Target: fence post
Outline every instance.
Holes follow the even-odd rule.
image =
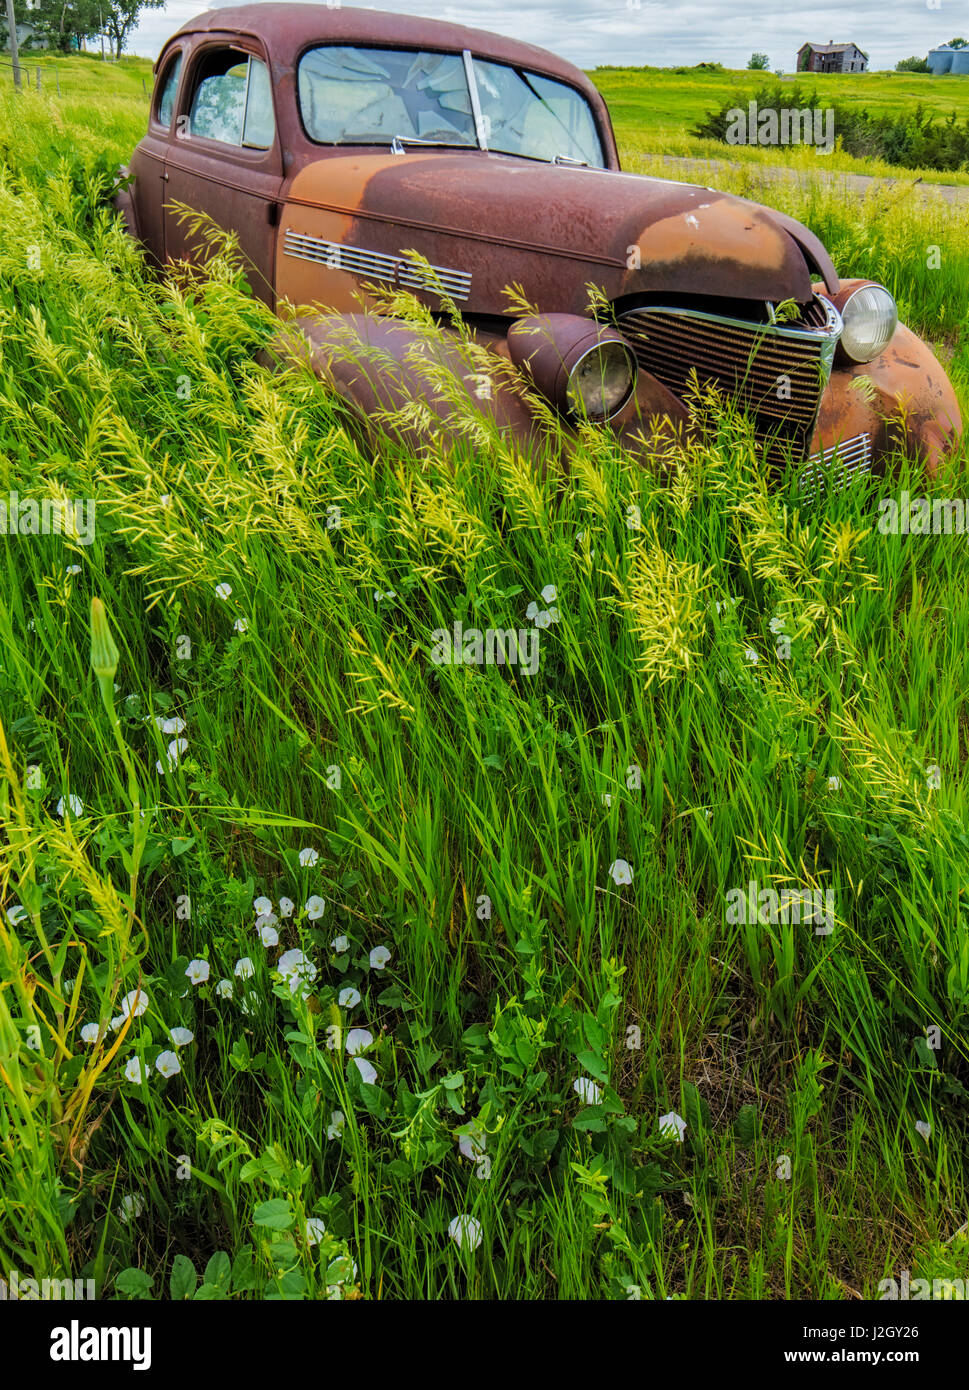
[[[143,93],[147,100],[147,95],[146,81],[143,75],[142,79]]]
[[[6,5],[10,53],[14,72],[14,85],[18,90],[21,85],[19,62],[19,56],[15,17],[13,0],[6,0]]]
[[[39,93],[41,90],[41,70],[39,65],[36,70],[36,88]]]

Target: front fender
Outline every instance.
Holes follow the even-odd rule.
[[[548,451],[548,442],[526,405],[502,376],[484,370],[482,362],[472,361],[457,336],[445,329],[431,336],[400,320],[361,312],[297,317],[284,324],[261,358],[270,364],[301,359],[352,408],[368,434],[384,434],[414,450],[442,437],[451,447],[470,440],[469,420],[484,418],[505,434]]]
[[[963,424],[955,393],[944,369],[927,344],[901,323],[883,353],[869,364],[836,364],[822,397],[811,450],[812,455],[867,433],[871,439],[873,463],[877,462],[895,446],[921,458],[931,478],[962,436]],[[853,282],[843,281],[843,289]]]
[[[294,360],[304,361],[351,407],[368,435],[386,434],[414,450],[442,438],[449,449],[475,442],[475,422],[488,421],[505,437],[527,449],[534,460],[545,465],[567,458],[577,435],[564,419],[549,420],[550,408],[541,414],[517,388],[504,335],[483,331],[472,336],[479,352],[474,358],[455,333],[444,327],[432,336],[394,318],[364,313],[299,316],[285,323],[260,358],[267,366]],[[685,425],[689,416],[683,404],[648,373],[639,372],[634,397],[610,424],[626,448],[640,454],[662,420]]]

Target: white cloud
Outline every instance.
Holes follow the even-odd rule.
[[[911,0],[857,0],[845,7],[829,3],[805,12],[770,0],[748,0],[740,12],[723,6],[721,0],[709,0],[672,7],[654,0],[623,0],[563,0],[555,5],[543,0],[474,0],[466,5],[435,5],[429,0],[386,0],[371,7],[439,19],[500,33],[553,51],[587,69],[599,64],[691,65],[701,61],[719,61],[728,67],[743,68],[753,50],[767,52],[771,67],[793,72],[797,50],[803,42],[852,41],[868,53],[872,69],[893,68],[897,59],[915,54],[923,57],[929,48],[949,39],[960,29],[960,19]],[[170,0],[163,9],[147,11],[132,36],[130,51],[155,58],[169,35],[204,8],[191,0]]]

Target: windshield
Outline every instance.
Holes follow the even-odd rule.
[[[329,47],[310,50],[299,63],[299,102],[304,125],[310,138],[321,143],[389,143],[395,138],[429,140],[451,145],[477,147],[477,140],[464,64],[461,55],[345,47]]]
[[[591,109],[580,93],[566,84],[520,69],[474,58],[466,65],[462,55],[422,51],[336,46],[312,48],[301,58],[298,73],[299,108],[309,139],[330,144],[391,144],[394,140],[471,148],[484,147],[495,151],[549,161],[557,157],[603,167],[605,162]],[[481,118],[477,127],[468,79],[469,67],[473,76]]]
[[[594,167],[604,167],[601,145],[590,108],[579,92],[563,83],[520,69],[476,59],[473,64],[488,149],[551,161],[557,156],[586,163]]]

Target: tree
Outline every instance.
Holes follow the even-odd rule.
[[[97,0],[39,0],[26,11],[27,21],[46,38],[50,47],[66,52],[81,45],[81,41],[99,33],[99,18]]]
[[[115,3],[106,4],[104,10],[104,26],[112,44],[114,56],[119,58],[137,21],[142,10],[160,8],[166,0],[115,0]]]
[[[930,70],[927,59],[913,56],[899,61],[896,65],[895,72],[929,72]]]
[[[969,40],[968,39],[961,37],[949,40],[948,47],[955,49],[960,49],[969,46]]]
[[[747,65],[748,70],[767,70],[769,63],[769,56],[761,52],[754,52],[751,57]]]

